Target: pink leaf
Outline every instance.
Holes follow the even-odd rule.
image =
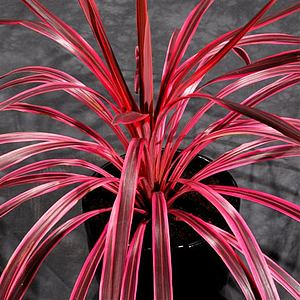
[[[111,78],[112,80],[118,88],[118,92],[122,101],[122,105],[128,109],[126,110],[137,110],[137,106],[129,90],[122,74],[119,66],[112,49],[106,34],[104,28],[100,14],[95,1],[93,0],[79,0],[82,9],[98,43],[100,46],[105,59],[112,74]]]
[[[129,112],[116,115],[116,116],[113,121],[113,124],[130,124],[134,123],[139,122],[146,119],[147,118],[149,118],[149,114],[144,114],[132,111],[133,112]]]
[[[217,173],[227,170],[233,169],[242,166],[261,162],[265,161],[278,159],[287,157],[300,156],[300,146],[296,145],[280,145],[278,146],[274,146],[262,148],[250,151],[241,151],[241,146],[229,151],[212,162],[207,166],[202,169],[196,174],[193,177],[193,179],[200,180]]]
[[[85,91],[92,94],[97,95],[97,94],[94,90],[83,85],[79,83],[62,82],[58,81],[59,82],[52,82],[41,85],[24,91],[6,100],[1,102],[0,109],[4,109],[7,106],[13,104],[17,102],[26,100],[27,99],[41,94],[58,91],[64,90],[71,89],[82,91]],[[107,110],[102,103],[98,101],[98,105],[105,111]],[[94,99],[90,99],[88,100],[92,100]]]
[[[99,297],[104,300],[108,299],[117,300],[120,296],[122,280],[125,266],[125,259],[128,252],[128,247],[132,220],[136,195],[136,191],[141,157],[141,151],[144,146],[143,140],[136,139],[132,139],[126,154],[121,176],[118,194],[114,204],[108,225],[108,231],[106,239],[103,265],[100,286],[100,293]]]
[[[28,288],[34,279],[41,266],[43,262],[60,241],[67,235],[88,219],[96,215],[109,211],[111,209],[104,209],[100,210],[97,210],[82,214],[71,219],[64,223],[52,232],[41,244],[35,251],[31,257],[26,265],[26,271],[22,272],[21,277],[18,278],[17,288],[13,291],[12,298],[17,299],[22,299],[24,296]]]
[[[136,94],[138,94],[140,89],[140,78],[139,63],[140,65],[139,61],[140,57],[139,59],[139,50],[138,46],[136,46],[135,51],[136,67],[136,69],[134,79],[134,90]]]
[[[81,61],[88,66],[91,71],[100,81],[114,97],[115,100],[117,97],[111,84],[109,80],[110,75],[107,69],[96,52],[77,33],[72,32],[67,34],[67,36],[53,28],[49,25],[42,22],[29,21],[25,20],[0,20],[0,25],[20,25],[26,27],[47,37],[53,40],[61,45],[74,55]],[[65,22],[63,26],[67,26]],[[85,47],[81,46],[85,44]]]
[[[75,78],[68,74],[62,71],[52,68],[40,66],[29,66],[27,67],[18,68],[0,76],[2,78],[12,75],[26,72],[33,73],[40,76],[42,78],[44,78],[45,82],[51,82],[55,83],[64,82],[69,83],[78,84],[78,87],[82,87],[86,86],[84,84]],[[80,100],[84,103],[95,102],[101,104],[101,101],[110,105],[115,112],[119,112],[118,108],[110,101],[98,92],[94,90],[90,89],[90,94],[86,89],[82,95],[83,90],[82,92],[80,88],[65,91],[69,93]],[[81,100],[87,98],[87,100],[83,101]]]
[[[37,114],[46,115],[56,120],[73,127],[77,128],[83,132],[87,134],[97,142],[99,143],[99,146],[106,148],[116,157],[119,157],[115,151],[109,143],[100,135],[94,130],[85,124],[68,116],[57,110],[47,107],[24,103],[20,103],[18,104],[14,104],[9,106],[4,110],[15,110],[25,112],[33,113]]]
[[[52,159],[42,160],[34,163],[28,164],[15,170],[10,172],[2,177],[0,180],[0,187],[6,186],[9,184],[18,184],[18,181],[15,181],[17,177],[23,176],[29,173],[43,170],[55,167],[63,166],[72,167],[78,167],[85,168],[92,171],[102,175],[105,177],[113,177],[113,176],[100,167],[96,166],[96,165],[81,159],[69,159],[66,158],[62,159]],[[43,174],[39,173],[40,177]]]
[[[258,12],[256,16],[249,21],[241,30],[239,30],[237,34],[232,37],[230,41],[215,55],[203,66],[198,70],[187,80],[179,87],[177,92],[176,90],[173,94],[177,95],[184,91],[189,87],[199,80],[202,76],[215,66],[239,41],[257,22],[275,2],[277,0],[270,0],[265,6],[265,7]]]
[[[125,269],[123,277],[120,299],[125,300],[136,300],[136,294],[138,282],[139,274],[139,268],[142,249],[143,241],[146,225],[148,223],[141,223],[138,227],[132,240],[130,244],[129,250],[127,255]]]
[[[29,98],[42,94],[57,91],[64,90],[69,92],[73,96],[93,110],[99,116],[109,125],[119,138],[122,143],[126,148],[128,144],[127,139],[124,134],[119,127],[112,124],[113,117],[109,109],[98,99],[107,100],[103,97],[92,89],[89,88],[79,82],[74,83],[72,82],[52,82],[28,89],[0,103],[0,110],[6,110],[13,105],[18,105],[20,101],[24,101]]]
[[[152,243],[153,265],[154,299],[173,299],[172,274],[171,252],[170,243],[169,227],[168,216],[168,212],[165,198],[162,192],[154,192],[152,199]]]
[[[30,200],[36,197],[46,194],[73,184],[87,181],[88,177],[77,175],[70,175],[63,178],[58,178],[58,180],[52,179],[52,181],[44,184],[39,185],[20,194],[14,197],[0,205],[0,218],[2,217],[17,207],[25,202]],[[14,180],[18,183],[18,178]],[[38,181],[36,180],[33,182],[35,183]],[[38,177],[41,177],[40,173]]]
[[[269,207],[282,213],[294,219],[300,223],[300,206],[285,200],[279,197],[262,192],[245,188],[238,187],[224,186],[212,185],[210,187],[219,193],[224,195],[228,195],[244,199],[253,202]]]
[[[99,264],[103,255],[107,230],[107,225],[102,232],[100,236],[87,257],[73,288],[72,292],[70,296],[70,300],[86,299],[87,293],[93,278],[97,270]]]
[[[277,264],[268,257],[269,256],[264,255],[273,277],[276,281],[280,284],[297,300],[300,296],[300,284],[293,278],[284,270]],[[242,251],[235,237],[233,236],[229,233],[213,225],[209,224],[207,224],[219,232],[228,242],[229,243],[239,251],[242,252]]]
[[[93,65],[98,67],[106,76],[110,75],[101,59],[94,49],[70,26],[57,17],[44,7],[41,3],[36,0],[21,0],[37,17],[41,19],[43,23],[55,33],[53,34],[58,34],[59,38],[58,40],[63,38],[64,42],[70,43],[71,48],[75,48],[76,52],[85,54],[84,55],[92,61]]]
[[[183,64],[182,67],[177,69],[177,74],[180,74],[180,78],[179,81],[187,75],[189,71],[196,67],[199,62],[209,53],[220,46],[220,44],[229,42],[227,40],[238,34],[241,28],[239,28],[226,33],[217,39],[214,40],[206,46],[200,51],[195,55],[188,60],[187,63]],[[251,31],[261,28],[267,25],[277,21],[291,14],[296,12],[300,9],[300,5],[297,3],[283,10],[282,10],[262,19],[255,24],[250,30]],[[243,36],[242,39],[246,39],[246,36]]]
[[[273,68],[284,65],[287,65],[291,63],[295,63],[300,62],[300,50],[291,50],[277,54],[261,59],[241,68],[235,70],[227,73],[210,81],[205,85],[208,85],[215,82],[233,79],[242,77],[244,79],[245,75],[257,72],[262,71],[267,74],[268,73],[268,69]],[[297,69],[295,70],[299,72],[299,64]],[[295,67],[297,68],[297,64]],[[293,65],[290,66],[293,67]]]
[[[11,151],[0,156],[0,169],[4,170],[5,169],[34,155],[45,152],[54,150],[61,149],[68,147],[79,150],[96,154],[101,156],[105,158],[106,157],[112,155],[108,152],[107,154],[100,148],[95,143],[84,141],[79,140],[69,137],[55,134],[39,132],[26,132],[18,133],[14,133],[4,134],[0,135],[1,139],[0,144],[16,142],[31,141],[45,140],[46,142],[36,144],[27,146]]]
[[[20,277],[25,266],[41,240],[51,229],[68,211],[72,209],[79,200],[89,192],[101,186],[115,180],[110,178],[94,178],[87,181],[70,191],[55,203],[35,224],[28,232],[11,257],[0,278],[0,283],[1,287],[0,294],[0,299],[11,299],[10,295],[15,290],[18,278]]]
[[[152,49],[150,27],[149,19],[147,9],[147,0],[136,0],[136,17],[138,40],[138,61],[139,65],[138,69],[139,73],[140,100],[141,111],[147,113],[153,113],[153,86],[152,53]]]
[[[173,35],[169,50],[170,55],[164,68],[164,72],[165,76],[161,84],[159,96],[158,101],[156,108],[156,114],[157,116],[159,111],[164,105],[165,100],[164,97],[168,96],[169,90],[168,88],[173,74],[185,53],[191,41],[202,18],[205,13],[214,1],[212,0],[205,0],[200,2],[191,12],[186,19],[180,30]]]
[[[244,36],[242,40],[237,44],[240,45],[247,45],[256,44],[254,45],[261,44],[276,44],[274,45],[281,44],[299,44],[300,42],[300,37],[292,35],[279,33],[259,33],[261,34],[256,34]]]
[[[254,296],[260,296],[256,294],[256,290],[252,287],[250,283],[253,284],[253,280],[247,269],[244,264],[239,257],[233,250],[227,241],[209,224],[205,222],[199,218],[192,215],[181,210],[171,209],[170,213],[177,217],[181,221],[185,222],[195,230],[199,235],[203,237],[216,252],[220,257],[226,265],[242,290],[247,300],[248,299],[258,299]]]
[[[275,129],[284,135],[294,140],[295,141],[300,142],[300,131],[294,126],[285,121],[281,118],[275,115],[261,110],[256,108],[251,108],[243,104],[235,103],[231,101],[214,97],[210,95],[206,94],[198,94],[198,97],[206,98],[226,108],[238,113],[254,119],[271,127]],[[193,94],[192,94],[187,97],[193,97]]]
[[[168,65],[169,67],[171,57],[174,55],[173,53],[175,45],[175,43],[178,37],[179,31],[179,29],[176,29],[172,34],[172,35],[169,42],[168,47],[166,54],[165,60],[163,68],[162,77],[162,81],[164,81],[166,76],[168,76]]]
[[[197,191],[216,207],[226,221],[236,238],[249,265],[251,271],[253,275],[262,299],[266,300],[273,299],[279,299],[278,293],[263,254],[255,238],[246,223],[240,215],[230,203],[218,193],[208,186],[198,182],[185,180],[180,180],[180,182],[188,186],[193,190]]]

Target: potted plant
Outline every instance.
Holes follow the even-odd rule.
[[[151,258],[154,299],[176,299],[172,274],[176,267],[175,250],[171,250],[175,231],[183,226],[193,230],[220,258],[238,284],[246,299],[280,299],[275,282],[279,283],[294,298],[299,298],[299,283],[262,251],[254,235],[238,210],[237,198],[263,205],[298,221],[300,217],[299,205],[265,192],[236,185],[227,171],[246,165],[300,155],[300,120],[274,114],[255,107],[271,96],[296,84],[300,79],[300,50],[286,50],[252,62],[245,47],[254,44],[271,44],[298,45],[300,40],[297,36],[280,33],[252,33],[297,11],[300,6],[296,4],[274,13],[265,15],[276,1],[268,1],[248,23],[217,38],[190,57],[186,58],[186,51],[203,16],[214,1],[201,0],[190,13],[180,29],[173,31],[166,56],[158,96],[154,98],[150,25],[146,0],[136,0],[137,37],[135,89],[136,97],[127,86],[109,42],[95,0],[78,0],[102,52],[102,57],[75,30],[53,14],[37,0],[21,0],[37,17],[39,21],[19,20],[1,20],[0,25],[21,25],[52,39],[73,54],[92,72],[107,91],[107,96],[87,86],[69,74],[54,68],[38,66],[22,67],[2,75],[1,90],[26,85],[24,90],[2,101],[0,107],[1,111],[18,111],[46,116],[83,132],[88,138],[83,139],[50,132],[11,132],[1,134],[1,144],[31,142],[0,155],[0,170],[5,172],[1,179],[1,187],[5,188],[19,185],[36,184],[4,202],[0,207],[0,216],[6,215],[30,199],[70,187],[35,223],[14,251],[0,278],[0,299],[22,299],[45,259],[64,237],[85,222],[102,215],[108,216],[106,224],[93,244],[73,288],[70,299],[85,299],[97,268],[101,264],[99,292],[100,299],[135,299],[137,290],[143,280],[139,267],[148,248]],[[90,109],[113,131],[123,148],[120,152],[94,129],[61,111],[49,106],[26,103],[29,98],[55,91],[64,91]],[[218,139],[238,135],[246,135],[252,138],[220,154],[213,161],[197,155]],[[63,219],[80,200],[100,189],[113,195],[104,205],[69,218]],[[52,158],[30,161],[36,155],[66,148],[82,151],[102,158],[110,164],[103,166],[83,158]],[[211,70],[231,51],[245,62],[245,66],[222,73],[206,81]],[[219,118],[195,134],[190,144],[184,146],[184,139],[209,112],[216,108],[222,108]],[[232,93],[261,81],[264,85],[238,102],[231,100]],[[199,108],[185,124],[180,123],[189,103],[200,102]],[[227,226],[223,227],[212,218],[196,214],[198,206],[224,220]],[[218,92],[210,93],[208,87],[220,82],[224,85]],[[185,205],[191,197],[194,201],[187,209]],[[79,168],[88,170],[90,174],[80,173]],[[62,166],[72,171],[56,169]],[[189,247],[194,240],[185,242]]]

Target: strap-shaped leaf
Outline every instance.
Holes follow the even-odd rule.
[[[214,50],[219,48],[221,44],[225,42],[227,43],[229,39],[236,35],[242,28],[239,28],[226,33],[220,37],[218,39],[214,40],[189,59],[177,70],[177,74],[180,74],[178,81],[181,81],[189,72],[191,70],[199,64],[207,54]],[[294,13],[300,10],[300,4],[296,3],[288,8],[272,14],[258,21],[250,30],[251,31],[261,28],[288,16],[289,15]],[[241,38],[247,38],[246,36]]]
[[[174,44],[174,50],[171,55],[170,60],[170,67],[169,71],[171,71],[177,67],[185,53],[196,31],[203,16],[208,9],[213,4],[214,0],[204,0],[199,2],[196,6],[190,13],[179,31]]]
[[[112,124],[113,117],[111,113],[107,107],[100,100],[106,101],[106,99],[92,89],[87,87],[83,85],[79,82],[63,82],[57,81],[43,84],[26,90],[0,103],[0,110],[6,110],[13,105],[26,100],[26,99],[42,94],[57,91],[63,90],[69,93],[77,99],[86,105],[92,110],[112,128],[120,139],[120,140],[126,147],[128,143],[124,134],[117,126]]]
[[[243,87],[256,82],[277,76],[284,75],[286,71],[289,75],[285,76],[266,86],[260,89],[245,99],[240,103],[248,106],[253,107],[260,103],[264,101],[273,95],[278,93],[300,82],[299,72],[297,74],[297,68],[300,73],[300,65],[289,65],[278,68],[272,68],[273,73],[270,69],[266,71],[261,71],[257,73],[245,76],[243,80],[238,80],[228,86],[218,93],[217,97],[222,98],[230,94]],[[215,130],[226,126],[239,117],[239,114],[236,112],[230,111],[223,119],[219,120],[210,126],[210,130]],[[275,69],[279,69],[277,74]]]
[[[151,39],[150,24],[147,9],[147,0],[136,0],[136,17],[138,40],[138,64],[140,96],[140,105],[142,112],[147,113],[153,113],[153,81],[152,58],[152,46]]]
[[[27,201],[39,196],[46,194],[73,184],[87,181],[88,177],[79,175],[70,175],[66,174],[65,178],[57,178],[61,180],[51,179],[53,180],[48,179],[49,182],[37,186],[31,189],[25,191],[12,198],[0,205],[0,217],[2,217],[20,205]],[[36,183],[41,179],[42,175],[40,173],[38,180],[34,176],[33,180],[22,182],[22,184],[29,183]],[[13,179],[18,182],[19,178]]]
[[[292,139],[298,143],[300,142],[300,132],[298,128],[281,118],[275,115],[262,110],[256,108],[248,107],[247,105],[236,103],[226,99],[222,99],[214,97],[208,94],[199,94],[195,93],[188,96],[191,97],[202,97],[210,100],[219,105],[228,109],[232,111],[256,120],[271,127],[275,129],[284,135]]]
[[[235,236],[240,246],[252,273],[258,288],[260,294],[263,300],[275,299],[280,300],[277,290],[263,254],[256,240],[251,231],[242,217],[230,203],[218,193],[208,186],[198,182],[185,180],[180,180],[180,182],[203,195],[205,198],[215,206],[224,218]]]
[[[113,124],[131,124],[139,122],[144,120],[147,118],[149,118],[149,114],[143,114],[138,112],[130,111],[132,112],[128,112],[116,115],[116,116],[113,121]]]
[[[97,270],[97,268],[100,262],[104,252],[105,241],[107,232],[107,225],[102,232],[100,236],[87,257],[73,288],[70,298],[70,300],[86,299],[87,293],[93,278]]]
[[[265,258],[274,279],[284,288],[297,300],[300,296],[300,284],[283,269],[280,266],[267,256],[265,254]],[[239,251],[242,252],[242,251],[235,237],[231,234],[213,225],[209,224],[208,225],[210,226],[220,233],[226,240],[230,244]]]
[[[245,51],[242,47],[236,46],[233,48],[233,52],[244,61],[247,65],[251,64],[251,60],[249,55],[246,50]]]
[[[90,218],[96,215],[107,212],[111,209],[103,209],[101,210],[95,210],[90,212],[84,213],[71,219],[64,223],[52,232],[41,244],[36,250],[30,258],[26,266],[26,272],[22,272],[22,276],[18,280],[19,283],[16,288],[13,292],[11,296],[12,299],[22,299],[30,285],[34,279],[42,264],[47,257],[62,239],[67,235],[73,231],[84,222]]]
[[[147,223],[141,223],[138,227],[134,235],[130,244],[129,250],[127,255],[125,268],[122,285],[122,289],[120,299],[125,300],[136,300],[136,294],[138,282],[139,268],[141,256],[143,241],[145,231]]]
[[[223,186],[213,185],[210,187],[219,193],[223,195],[228,195],[240,198],[253,202],[269,207],[282,213],[290,217],[299,222],[300,222],[300,206],[294,203],[292,203],[286,200],[276,196],[267,193],[246,188],[227,186]]]
[[[67,92],[74,96],[74,97],[79,99],[82,103],[86,104],[91,103],[99,103],[100,107],[102,107],[101,102],[109,104],[112,109],[116,112],[119,112],[119,110],[114,104],[101,94],[94,90],[90,92],[86,90],[84,92],[80,90],[80,87],[86,86],[84,84],[72,76],[60,70],[52,68],[41,66],[29,66],[27,67],[23,67],[15,69],[5,74],[0,76],[1,79],[15,74],[30,73],[41,76],[41,77],[45,78],[45,82],[64,82],[78,84],[79,89],[69,90],[64,90]],[[3,85],[7,85],[10,83],[6,83]]]
[[[84,56],[90,60],[92,64],[105,76],[110,79],[110,74],[105,65],[100,57],[92,47],[70,26],[53,14],[44,6],[40,2],[36,0],[21,0],[36,16],[42,20],[42,25],[46,25],[54,35],[58,35],[57,40],[63,39],[65,44],[68,44],[70,49],[74,49],[74,52]]]
[[[154,299],[158,300],[162,299],[169,300],[173,300],[172,273],[171,253],[170,242],[169,226],[168,217],[168,211],[167,207],[166,200],[162,192],[154,192],[152,199],[152,243],[153,265]]]
[[[201,219],[189,213],[179,210],[173,209],[169,211],[180,220],[183,221],[194,229],[199,235],[203,237],[216,252],[227,266],[231,273],[233,275],[244,294],[247,299],[256,299],[256,292],[251,285],[253,285],[253,278],[249,277],[248,271],[244,264],[227,241],[215,230],[209,224],[205,222]]]
[[[43,160],[29,164],[12,171],[1,177],[0,182],[0,186],[6,186],[17,185],[19,182],[13,182],[15,178],[31,173],[55,167],[65,166],[68,167],[79,167],[87,169],[102,175],[105,177],[112,177],[112,175],[100,167],[96,166],[96,165],[87,161],[79,159],[69,159],[67,158],[61,159],[49,159]],[[41,175],[43,174],[38,173]]]
[[[41,94],[69,89],[83,91],[98,96],[97,92],[96,92],[92,89],[87,87],[79,82],[66,82],[59,81],[55,82],[52,82],[40,85],[33,88],[31,88],[20,93],[6,100],[1,102],[0,109],[2,110],[9,105],[16,103]],[[92,102],[96,102],[107,115],[107,117],[111,115],[107,112],[107,108],[99,101],[92,101],[95,99],[90,98],[89,100]]]
[[[102,50],[103,55],[112,74],[112,79],[115,83],[118,88],[118,92],[124,103],[122,104],[129,110],[137,110],[136,104],[129,90],[116,59],[109,41],[107,37],[99,11],[95,1],[93,0],[79,0],[80,5],[93,32],[96,39]]]
[[[9,168],[9,167],[18,163],[28,158],[38,154],[59,149],[64,149],[69,147],[75,149],[92,153],[105,157],[105,152],[102,152],[101,149],[97,149],[97,147],[90,144],[87,145],[85,142],[69,141],[56,141],[52,142],[44,142],[32,145],[27,146],[11,151],[0,156],[0,169],[3,170]]]
[[[108,225],[108,230],[106,240],[104,257],[100,287],[100,292],[99,299],[105,300],[109,299],[114,300],[119,300],[121,289],[122,279],[124,272],[126,256],[128,252],[128,247],[132,221],[136,195],[140,163],[142,154],[142,147],[144,147],[144,141],[140,139],[132,139],[130,143],[126,154],[121,176],[118,194],[113,206],[113,207]]]
[[[115,180],[111,178],[94,178],[86,181],[66,194],[55,203],[35,224],[28,232],[11,257],[0,278],[0,299],[7,300],[12,299],[10,296],[17,287],[18,283],[18,278],[22,276],[22,272],[27,263],[34,252],[39,243],[43,238],[63,216],[75,206],[77,202],[85,196],[89,192],[96,188]]]
[[[250,80],[251,77],[247,77],[245,76],[253,73],[257,73],[261,71],[267,74],[269,69],[289,64],[300,62],[300,50],[291,50],[269,56],[256,61],[243,67],[229,72],[212,80],[205,84],[205,86],[214,83],[221,81],[234,79],[241,78],[245,84],[251,84],[246,78]],[[298,69],[294,70],[299,72],[299,64]],[[293,67],[293,65],[289,65],[287,66]],[[296,64],[295,68],[298,66]]]
[[[283,145],[267,147],[262,148],[250,151],[246,151],[242,152],[240,146],[226,153],[222,156],[213,161],[212,163],[205,167],[196,174],[192,178],[199,181],[214,174],[236,168],[241,166],[272,160],[283,158],[296,156],[300,156],[300,146],[291,144],[293,145]]]
[[[181,84],[181,86],[173,93],[176,95],[180,94],[183,92],[199,80],[205,74],[219,62],[237,43],[257,22],[266,12],[277,0],[270,0],[245,26],[234,36],[232,38],[223,48],[206,63],[194,73],[191,77]]]
[[[158,115],[160,108],[164,106],[165,98],[169,92],[170,86],[169,86],[172,76],[185,53],[190,43],[203,16],[215,0],[204,0],[199,2],[196,6],[191,12],[186,19],[180,30],[179,30],[174,33],[170,42],[169,53],[164,68],[164,75],[161,86],[158,100],[156,108],[156,115]]]

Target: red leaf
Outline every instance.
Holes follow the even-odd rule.
[[[134,123],[139,122],[146,119],[147,118],[149,118],[149,114],[143,114],[138,112],[130,111],[132,112],[128,112],[116,115],[113,121],[113,124],[130,124]]]
[[[177,75],[180,74],[180,78],[176,81],[181,81],[192,69],[196,67],[198,63],[200,63],[207,54],[212,52],[216,49],[219,49],[222,43],[228,43],[228,39],[232,38],[235,35],[242,29],[239,28],[226,33],[217,39],[214,40],[206,46],[200,51],[195,55],[186,61],[177,71]],[[297,12],[300,8],[300,4],[297,3],[284,10],[282,10],[269,16],[262,19],[255,24],[250,31],[252,31],[263,27],[267,25],[277,21],[293,13]],[[248,38],[244,35],[241,40]],[[238,44],[241,42],[239,40]]]
[[[78,0],[89,24],[95,36],[97,41],[101,48],[105,59],[112,74],[111,78],[112,80],[118,88],[118,92],[120,96],[124,103],[121,103],[129,110],[136,110],[138,109],[134,100],[128,88],[119,66],[112,49],[106,34],[104,28],[100,14],[95,1],[93,0]]]
[[[243,48],[236,46],[233,49],[234,53],[244,61],[247,65],[251,64],[251,60],[249,55],[248,54]]]
[[[107,148],[115,157],[117,154],[110,144],[100,135],[95,130],[83,123],[59,111],[49,107],[30,104],[24,103],[17,103],[9,106],[4,110],[15,110],[19,111],[32,113],[37,114],[46,115],[56,120],[68,125],[76,128],[89,135],[93,139],[98,142],[101,147]]]
[[[287,64],[300,62],[300,50],[292,50],[281,53],[277,54],[261,59],[241,68],[235,70],[227,73],[210,81],[206,85],[217,82],[231,79],[240,78],[244,79],[245,75],[257,72],[262,71],[268,75],[268,69],[277,67],[278,66],[287,65]],[[292,65],[289,67],[298,67],[297,71],[299,71],[299,65],[294,66]]]
[[[300,37],[292,35],[279,33],[259,33],[261,34],[256,34],[244,36],[238,44],[239,45],[241,46],[255,44],[253,45],[264,44],[276,44],[274,45],[281,44],[299,44],[300,42]]]
[[[53,40],[65,48],[83,62],[108,90],[115,100],[119,99],[118,98],[110,81],[110,75],[106,67],[103,63],[98,55],[86,41],[84,41],[80,35],[69,28],[72,31],[67,33],[67,36],[59,30],[64,31],[62,28],[58,29],[53,28],[48,24],[44,24],[43,22],[39,22],[23,20],[0,20],[0,25],[18,25],[23,26],[41,34]],[[67,24],[63,23],[64,28],[66,28]]]
[[[62,159],[52,159],[42,160],[34,163],[28,164],[13,171],[1,177],[0,182],[1,187],[7,185],[9,181],[14,184],[18,184],[18,181],[14,182],[15,178],[25,175],[29,173],[43,170],[55,167],[64,166],[85,168],[92,171],[102,175],[105,177],[113,177],[113,176],[100,167],[94,164],[84,160],[78,159],[69,159],[66,158]],[[42,175],[41,173],[38,174]]]
[[[76,183],[85,182],[88,180],[88,177],[77,175],[70,175],[63,178],[58,178],[58,180],[52,179],[52,181],[44,184],[39,185],[22,193],[21,193],[14,197],[8,200],[1,205],[0,206],[0,218],[2,217],[17,207],[25,202],[37,197],[54,191]],[[16,185],[18,183],[18,179],[14,179]],[[35,179],[34,181],[29,183],[35,183],[38,181]],[[42,177],[40,173],[38,177]],[[29,182],[22,182],[27,183]]]
[[[80,225],[88,219],[96,215],[109,211],[111,209],[103,209],[101,210],[97,210],[82,214],[71,219],[66,222],[53,231],[42,243],[35,251],[31,257],[26,265],[26,271],[22,272],[21,277],[17,278],[19,283],[16,288],[13,292],[12,297],[14,299],[23,299],[24,296],[28,288],[34,279],[42,264],[47,257],[51,252],[64,237],[74,230]]]
[[[251,287],[250,281],[253,285],[253,280],[247,269],[244,264],[239,257],[233,250],[227,241],[211,225],[205,222],[199,218],[192,215],[181,210],[171,209],[170,213],[177,217],[179,220],[184,222],[193,228],[199,235],[203,237],[216,252],[220,257],[226,265],[242,290],[244,294],[246,299],[256,299],[256,290]]]
[[[180,180],[180,182],[203,195],[206,199],[214,205],[224,218],[235,236],[240,246],[252,273],[256,283],[262,299],[279,299],[278,293],[263,254],[255,238],[244,220],[232,205],[218,193],[208,186],[195,181]]]
[[[286,289],[295,299],[298,299],[300,295],[299,290],[300,292],[300,284],[293,278],[284,270],[277,264],[268,257],[269,256],[264,255],[273,277],[278,283],[282,285],[282,287]],[[208,224],[207,224],[219,232],[228,242],[229,243],[239,251],[242,252],[242,251],[235,237],[233,236],[227,232],[215,226]]]
[[[255,163],[283,158],[296,156],[300,156],[300,146],[296,145],[283,145],[267,147],[248,151],[247,146],[252,142],[241,145],[241,146],[229,151],[222,155],[218,158],[202,169],[196,174],[192,177],[198,181],[220,172]],[[242,152],[242,146],[246,145],[246,149]]]
[[[152,58],[152,51],[151,36],[149,19],[147,9],[147,0],[136,0],[136,13],[138,41],[138,61],[139,65],[138,69],[139,73],[140,100],[141,111],[147,113],[153,113],[153,81]]]
[[[156,107],[155,115],[157,116],[160,110],[164,105],[165,99],[168,95],[171,87],[171,79],[177,67],[185,53],[191,41],[202,18],[205,13],[214,1],[212,0],[204,0],[199,3],[190,13],[179,31],[173,34],[169,49],[170,51],[170,55],[166,62],[164,69],[164,73],[165,75],[161,84],[158,101]]]
[[[215,0],[205,0],[200,2],[196,6],[189,14],[181,28],[176,35],[176,39],[174,42],[174,50],[171,55],[170,60],[170,64],[168,68],[168,72],[172,75],[172,71],[175,70],[185,53],[201,21],[203,16]]]
[[[107,232],[107,225],[102,232],[100,236],[87,257],[74,285],[72,292],[70,296],[70,300],[86,299],[87,293],[93,278],[97,270],[97,268],[100,262],[104,252],[105,241]]]
[[[170,243],[169,227],[168,216],[168,212],[165,198],[162,192],[154,192],[152,199],[152,243],[153,265],[153,273],[154,295],[154,299],[173,299],[172,274],[171,252]]]
[[[128,252],[128,247],[132,220],[136,195],[136,191],[141,157],[141,153],[144,143],[142,140],[132,139],[130,143],[126,154],[121,176],[119,189],[117,197],[114,203],[108,226],[108,231],[106,239],[104,258],[100,286],[100,292],[99,299],[107,300],[105,299],[119,300],[121,290],[122,278],[124,273],[125,263],[125,259]]]
[[[139,73],[140,75],[139,64],[140,66],[139,58],[140,60],[139,55],[139,50],[138,46],[136,46],[135,51],[136,67],[136,69],[134,79],[134,90],[136,94],[139,93],[140,87],[140,76]]]
[[[11,151],[0,156],[0,169],[5,169],[34,155],[41,153],[58,149],[62,149],[68,147],[79,150],[96,154],[101,156],[105,158],[108,155],[110,158],[110,153],[106,154],[96,143],[86,141],[82,141],[77,139],[61,135],[49,133],[39,132],[13,132],[15,133],[2,134],[1,136],[0,144],[10,143],[25,142],[29,142],[42,140],[46,142],[44,142],[32,145],[27,146]]]
[[[247,32],[254,26],[257,22],[275,2],[277,0],[270,0],[257,14],[257,15],[253,18],[231,38],[225,46],[207,62],[188,79],[183,83],[181,85],[178,89],[174,91],[174,95],[179,95],[185,91],[188,88],[195,83],[205,74],[211,69],[230,51]]]
[[[251,108],[243,104],[235,103],[231,101],[214,97],[210,95],[206,94],[198,94],[198,97],[206,98],[226,108],[243,115],[256,120],[271,127],[275,129],[284,135],[294,140],[295,141],[300,142],[300,131],[294,126],[285,121],[280,117],[256,108]],[[188,97],[193,97],[192,95],[188,95]]]
[[[0,278],[0,283],[1,287],[0,292],[0,299],[11,299],[10,295],[16,288],[18,278],[22,275],[22,271],[41,240],[64,215],[75,206],[78,201],[89,192],[101,186],[114,180],[115,179],[103,178],[93,178],[83,183],[66,194],[55,203],[35,224],[28,232],[23,239],[14,252],[4,270]]]
[[[130,244],[129,250],[127,255],[125,269],[123,277],[121,292],[120,299],[125,300],[136,300],[136,294],[138,282],[139,268],[143,242],[144,235],[146,227],[146,223],[141,223],[138,227],[132,240]]]
[[[211,188],[221,194],[228,195],[240,198],[260,204],[269,207],[282,213],[294,219],[300,223],[300,206],[296,204],[287,201],[279,197],[262,192],[245,188],[237,187],[224,186],[212,185]]]
[[[179,29],[176,29],[172,34],[172,35],[169,41],[168,48],[166,54],[165,60],[163,68],[162,77],[162,82],[166,81],[165,80],[165,77],[168,76],[168,69],[170,62],[171,57],[175,55],[174,54],[173,52],[177,49],[174,49],[176,40],[177,40],[179,32]]]

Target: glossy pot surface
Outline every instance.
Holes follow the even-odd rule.
[[[189,227],[182,222],[179,222],[170,216],[169,221],[171,242],[173,286],[175,300],[196,299],[224,299],[220,293],[227,281],[229,273],[226,267],[218,256],[210,246]],[[174,208],[182,209],[195,215],[224,229],[228,229],[227,224],[219,213],[209,202],[196,192],[191,192],[185,194],[174,203]],[[153,299],[152,259],[151,242],[151,225],[150,222],[145,234],[143,251],[140,264],[139,279],[137,299],[142,300]],[[106,207],[111,207],[115,197],[112,193],[102,188],[91,192],[83,199],[82,204],[83,212]],[[109,218],[109,214],[101,216],[96,216],[85,223],[88,239],[89,248],[91,249],[96,242],[101,232]],[[190,178],[198,171],[208,164],[211,160],[205,156],[197,155],[187,168],[182,177],[186,178]],[[223,172],[214,175],[202,181],[207,184],[214,184],[236,186],[235,181],[229,172]],[[119,176],[120,172],[111,164],[107,163],[102,167],[115,176]],[[226,197],[236,209],[239,209],[240,200],[233,197]],[[101,272],[99,270],[95,275],[99,282]]]

